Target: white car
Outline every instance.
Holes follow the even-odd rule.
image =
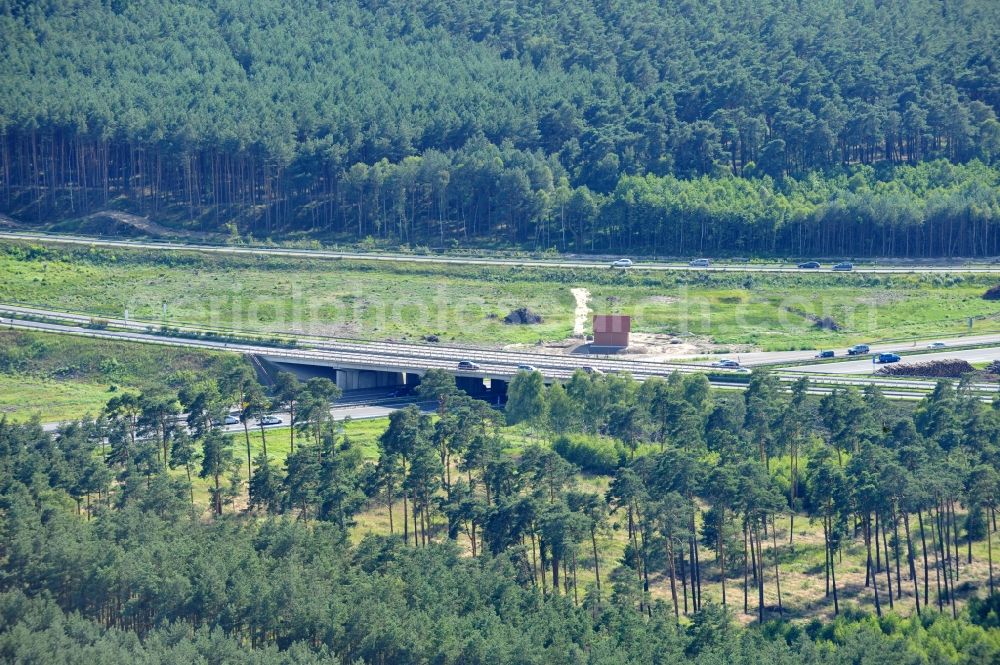
[[[943,342],[933,342],[927,346],[927,348],[932,349],[936,349],[945,348],[947,345]]]
[[[224,419],[224,425],[235,425],[240,423],[239,418],[233,415],[226,415]]]
[[[694,267],[709,267],[710,263],[709,259],[701,258],[693,260],[689,263],[689,266]]]
[[[260,417],[259,424],[266,426],[278,425],[282,423],[281,418],[271,415]]]
[[[633,261],[627,258],[623,258],[615,261],[610,265],[614,268],[628,268],[633,266]]]
[[[734,360],[728,359],[724,359],[716,362],[712,363],[712,367],[724,368],[735,369],[740,368],[740,363]]]

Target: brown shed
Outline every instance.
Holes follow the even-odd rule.
[[[594,336],[593,347],[610,347],[623,348],[628,346],[631,321],[629,316],[623,315],[594,315],[593,320],[593,330]]]

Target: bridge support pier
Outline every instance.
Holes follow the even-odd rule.
[[[456,387],[472,396],[481,396],[487,391],[482,378],[474,377],[456,376]]]
[[[404,373],[363,370],[337,370],[336,372],[336,383],[343,391],[356,390],[404,385]]]
[[[414,388],[420,385],[421,381],[421,375],[416,373],[407,372],[404,376],[404,382],[406,386],[410,388]]]
[[[500,379],[491,378],[489,381],[489,399],[490,403],[501,404],[505,403],[507,399],[508,382]]]

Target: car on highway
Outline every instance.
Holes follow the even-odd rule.
[[[815,356],[815,358],[831,358],[835,357],[835,352],[832,350],[824,350],[819,352]]]
[[[898,354],[892,353],[880,353],[873,357],[873,363],[884,364],[900,362],[901,358]]]
[[[832,271],[853,271],[853,264],[849,262],[841,262],[832,267]]]
[[[262,417],[258,421],[260,425],[269,426],[278,425],[283,423],[282,419],[276,416],[272,415],[267,415]]]
[[[602,375],[605,373],[599,369],[592,366],[581,366],[580,369],[584,372],[588,374],[598,375]]]
[[[532,365],[528,364],[520,364],[516,367],[518,371],[534,372],[538,369]]]
[[[711,367],[726,368],[733,369],[740,368],[740,363],[734,360],[730,359],[724,359],[712,363]]]
[[[224,425],[235,425],[240,423],[239,418],[235,416],[230,414],[225,416],[224,421]]]
[[[818,269],[821,267],[819,262],[813,261],[808,261],[797,265],[798,269]]]
[[[945,348],[947,345],[943,342],[934,342],[930,344],[928,344],[927,348],[932,349],[936,349]]]
[[[481,366],[477,363],[473,361],[469,360],[462,360],[458,362],[458,369],[465,370],[482,370]]]
[[[847,353],[849,355],[862,355],[866,354],[870,352],[870,347],[865,344],[858,344],[848,348]]]
[[[710,267],[710,260],[705,258],[701,258],[690,261],[689,266],[694,267]]]
[[[628,268],[633,266],[634,264],[632,260],[627,258],[623,258],[615,261],[610,265],[614,268]]]

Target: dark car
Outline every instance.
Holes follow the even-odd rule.
[[[835,357],[835,352],[832,350],[824,350],[817,353],[816,358],[831,358]]]
[[[819,263],[815,261],[809,261],[797,265],[798,269],[817,269],[821,267]]]
[[[849,262],[842,262],[832,267],[832,271],[853,271],[853,264]]]
[[[901,358],[898,354],[892,353],[881,353],[873,358],[875,363],[883,364],[900,362]]]

